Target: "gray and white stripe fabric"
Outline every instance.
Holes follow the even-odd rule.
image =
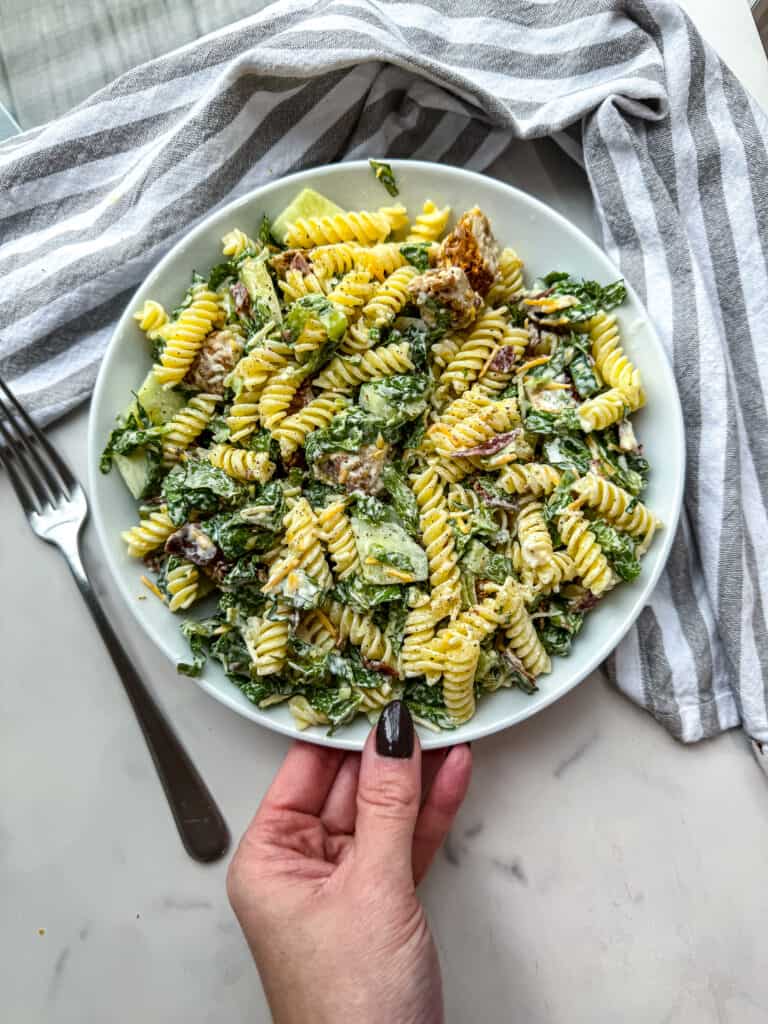
[[[384,2],[380,0],[286,1],[127,74],[60,120],[0,147],[0,372],[47,423],[87,397],[114,321],[147,271],[201,216],[268,180],[305,167],[373,154],[436,160],[483,170],[517,139],[552,136],[587,170],[607,250],[642,296],[672,358],[686,414],[688,466],[685,512],[668,567],[651,602],[609,666],[617,685],[685,742],[707,737],[740,723],[759,742],[768,742],[768,636],[766,631],[768,507],[768,355],[764,342],[768,320],[768,120],[675,4],[663,0],[475,1]]]

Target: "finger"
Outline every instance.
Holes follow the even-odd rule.
[[[320,816],[323,823],[331,834],[351,835],[355,831],[356,801],[361,758],[358,753],[349,753],[345,757],[329,793]]]
[[[435,778],[440,768],[448,754],[450,748],[441,748],[441,749],[424,752],[422,756],[421,777],[421,807],[425,802]]]
[[[392,701],[382,712],[375,730],[369,735],[362,757],[358,787],[355,850],[355,862],[366,873],[399,881],[406,878],[411,885],[411,844],[420,801],[421,783],[421,752],[409,711],[402,701]]]
[[[344,756],[344,751],[297,741],[292,745],[262,802],[259,814],[284,811],[295,811],[315,815],[319,814],[336,777]]]
[[[413,870],[414,880],[418,884],[426,873],[436,853],[449,831],[469,787],[472,767],[472,754],[466,743],[452,748],[439,769],[416,822],[413,840]]]

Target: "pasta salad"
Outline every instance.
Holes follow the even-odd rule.
[[[645,403],[642,380],[622,348],[616,309],[626,297],[622,280],[602,285],[560,269],[530,281],[515,249],[499,247],[488,219],[476,206],[452,221],[452,210],[428,200],[413,218],[396,200],[371,210],[349,211],[306,188],[277,219],[226,233],[221,261],[203,275],[196,273],[175,310],[150,300],[134,313],[155,363],[107,441],[100,468],[117,467],[138,504],[138,522],[123,533],[128,555],[144,561],[146,586],[177,615],[202,604],[202,614],[181,622],[192,655],[178,670],[196,676],[212,656],[243,694],[262,709],[286,700],[298,726],[340,727],[361,713],[373,716],[396,696],[406,700],[417,723],[448,730],[470,720],[484,695],[508,686],[532,693],[556,656],[566,656],[586,616],[615,585],[634,580],[660,521],[641,499],[650,472],[629,417]],[[396,199],[394,178],[385,179],[374,169]]]

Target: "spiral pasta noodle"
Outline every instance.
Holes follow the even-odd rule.
[[[522,297],[524,286],[522,270],[524,264],[513,248],[505,248],[500,255],[496,280],[485,297],[489,306],[508,305]]]
[[[270,378],[261,393],[259,401],[259,416],[263,427],[273,433],[277,427],[287,416],[288,410],[299,387],[304,377],[296,366],[288,365]]]
[[[127,553],[130,557],[141,558],[157,548],[163,546],[168,538],[177,528],[168,516],[167,509],[164,507],[140,520],[139,524],[126,531],[122,532],[121,537],[127,546]]]
[[[645,505],[632,495],[609,480],[590,472],[574,482],[571,489],[574,494],[602,517],[608,520],[618,529],[634,537],[652,535],[659,525],[658,519]]]
[[[511,494],[524,494],[529,493],[537,497],[551,493],[560,482],[561,474],[556,468],[547,464],[533,463],[512,463],[505,466],[501,469],[498,479],[500,486]]]
[[[397,660],[390,641],[375,624],[369,616],[355,611],[350,607],[331,600],[326,607],[328,617],[336,629],[340,643],[349,642],[358,647],[364,659],[373,662],[380,662],[395,669]]]
[[[434,427],[432,434],[437,452],[442,455],[451,455],[460,450],[481,445],[496,435],[510,431],[521,423],[515,398],[509,398],[497,402],[493,402],[450,427],[441,422]]]
[[[591,351],[598,372],[609,387],[620,390],[626,397],[626,405],[634,412],[646,403],[639,372],[628,359],[621,346],[617,319],[615,315],[600,312],[591,320],[590,329]]]
[[[366,270],[353,270],[346,274],[336,286],[328,294],[329,301],[339,308],[345,315],[349,324],[355,320],[371,297],[373,290],[370,271]]]
[[[297,499],[284,518],[286,556],[275,564],[269,579],[263,589],[265,593],[269,593],[296,569],[303,570],[323,590],[329,589],[333,581],[320,542],[320,529],[318,521],[306,498],[301,497]]]
[[[391,232],[401,226],[403,217],[407,215],[404,207],[389,207],[375,212],[363,210],[317,217],[300,218],[288,226],[285,235],[285,244],[290,247],[306,247],[321,246],[346,242],[355,242],[365,245],[371,245],[385,240]]]
[[[408,286],[410,282],[417,274],[416,268],[406,264],[392,273],[377,287],[369,301],[365,305],[362,312],[366,323],[371,327],[380,328],[392,322],[400,311],[410,300]]]
[[[164,308],[160,303],[153,300],[146,300],[141,308],[133,316],[139,327],[143,331],[151,338],[158,337],[157,333],[168,321],[168,315]]]
[[[381,281],[408,262],[403,254],[400,243],[381,243],[369,248],[361,248],[355,256],[355,264],[368,272],[374,278]]]
[[[624,417],[629,406],[628,398],[620,388],[613,388],[587,400],[577,407],[577,413],[581,429],[586,432],[601,430],[620,420]]]
[[[311,644],[323,653],[328,653],[336,648],[337,635],[332,624],[325,614],[318,610],[312,610],[303,617],[297,630],[297,636],[305,642]]]
[[[409,601],[409,610],[406,618],[400,655],[400,667],[406,678],[425,674],[421,661],[421,656],[425,647],[433,637],[435,632],[436,618],[429,595],[416,592]],[[427,672],[428,681],[434,682],[437,677]]]
[[[199,572],[196,566],[188,562],[183,562],[166,573],[166,587],[169,597],[168,607],[171,612],[188,609],[197,598],[199,587]]]
[[[315,726],[326,725],[330,722],[324,712],[314,709],[305,696],[297,695],[290,698],[288,705],[291,714],[297,728],[302,731]]]
[[[273,435],[280,445],[281,454],[284,459],[289,458],[298,448],[302,447],[311,432],[328,426],[334,416],[347,407],[348,401],[345,396],[332,392],[319,395],[313,399],[299,411],[283,419],[273,431]]]
[[[403,342],[380,347],[369,351],[359,357],[346,358],[339,356],[335,357],[325,370],[321,372],[315,380],[316,385],[323,390],[336,391],[349,391],[363,382],[409,371],[414,368],[410,356],[410,344]]]
[[[345,512],[346,502],[342,500],[331,503],[317,514],[321,538],[327,549],[333,563],[337,578],[343,580],[360,571],[360,561],[353,532]]]
[[[439,618],[458,610],[459,592],[459,572],[453,537],[449,526],[448,507],[443,484],[438,475],[434,466],[430,465],[423,471],[411,477],[411,484],[419,509],[421,534],[429,565],[433,609]]]
[[[289,269],[286,273],[284,278],[278,282],[281,291],[286,302],[294,302],[303,297],[314,294],[326,294],[330,290],[328,281],[319,270],[305,274],[296,269]]]
[[[559,516],[557,522],[559,532],[566,546],[567,552],[575,564],[577,573],[586,588],[595,596],[601,596],[615,585],[616,577],[589,526],[588,521],[579,510],[568,510]]]
[[[282,340],[270,338],[262,345],[253,349],[238,362],[229,378],[230,383],[237,382],[244,391],[259,394],[269,379],[276,373],[287,365],[293,354],[293,348]]]
[[[255,250],[257,247],[255,242],[244,232],[241,229],[235,228],[226,233],[222,238],[222,254],[227,257],[232,259],[242,256],[247,250]]]
[[[478,317],[466,337],[465,341],[439,378],[439,385],[448,393],[458,394],[469,389],[479,376],[489,357],[500,344],[507,327],[503,309],[486,309]]]
[[[313,248],[310,255],[311,264],[317,274],[326,280],[336,276],[342,275],[356,268],[371,269],[360,261],[364,259],[363,254],[370,251],[355,242],[343,242],[334,244],[322,245]]]
[[[254,672],[258,676],[274,675],[280,672],[285,662],[289,636],[289,622],[287,617],[273,620],[260,616],[252,628],[253,637],[251,654]],[[278,604],[278,614],[287,615],[287,607]]]
[[[208,452],[208,458],[212,465],[226,472],[229,477],[245,482],[266,483],[274,473],[276,466],[270,459],[268,453],[252,451],[225,444],[218,444]]]
[[[259,406],[260,390],[251,391],[243,390],[232,403],[226,420],[230,433],[230,437],[233,442],[242,442],[254,431],[259,421]]]
[[[165,345],[160,357],[160,363],[153,369],[157,380],[165,387],[170,388],[180,383],[188,371],[205,338],[221,315],[217,295],[203,286],[195,292],[190,305],[181,312],[176,320],[170,321],[162,328]]]
[[[413,221],[406,242],[430,243],[438,240],[445,230],[451,211],[449,205],[439,209],[433,201],[427,200],[423,205],[422,210]]]
[[[458,725],[469,720],[475,713],[474,679],[480,654],[480,643],[460,629],[449,627],[442,635],[441,644],[444,654],[443,680],[442,685],[444,702],[451,716]]]
[[[164,436],[162,445],[164,465],[171,466],[178,461],[180,456],[205,429],[214,413],[219,396],[208,394],[200,394],[193,397],[189,402],[170,422],[168,431]]]
[[[551,671],[551,662],[549,656],[543,646],[524,604],[522,592],[518,587],[514,594],[510,611],[510,624],[505,630],[505,635],[509,643],[509,647],[525,668],[534,678]]]

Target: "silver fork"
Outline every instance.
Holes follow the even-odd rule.
[[[229,832],[217,805],[163,713],[142,681],[112,628],[91,586],[80,557],[79,534],[89,512],[84,491],[67,466],[4,382],[0,378],[0,465],[4,466],[33,531],[37,536],[58,548],[64,556],[121,678],[151,754],[183,844],[189,855],[197,861],[210,862],[222,858],[229,846]]]

